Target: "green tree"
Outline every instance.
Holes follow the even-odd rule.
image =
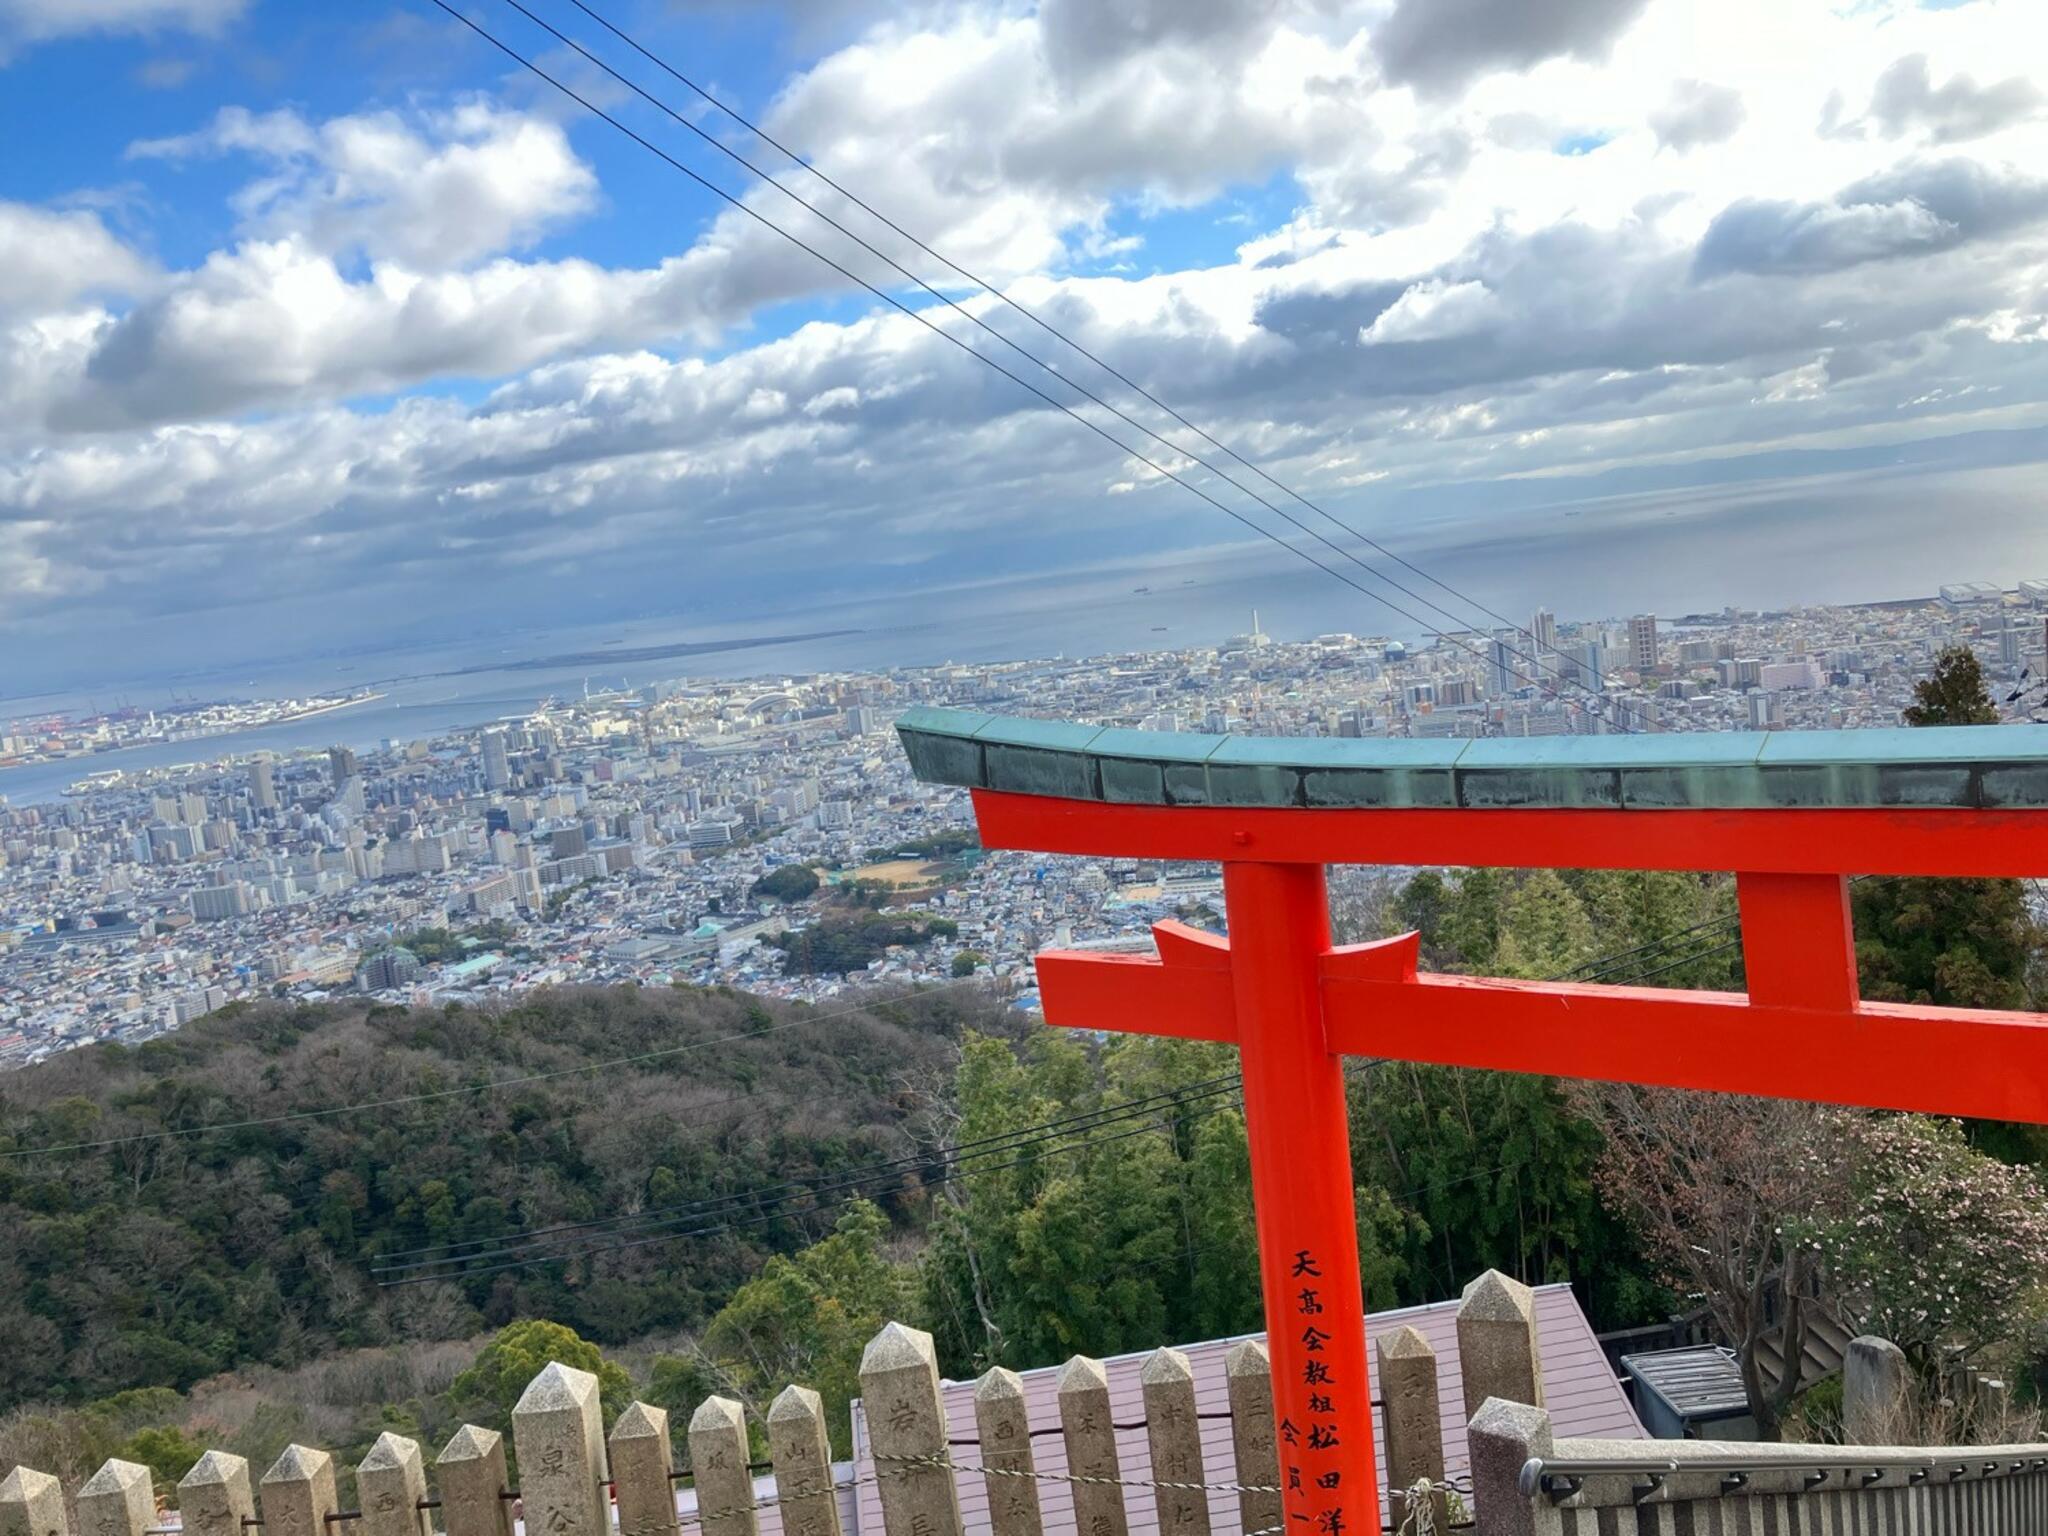
[[[1398,919],[1405,929],[1417,932],[1424,961],[1430,969],[1441,970],[1449,964],[1442,952],[1443,932],[1453,895],[1450,885],[1437,870],[1418,871],[1403,885],[1394,905]]]
[[[169,1494],[205,1452],[206,1447],[174,1425],[158,1425],[138,1430],[114,1454],[122,1459],[149,1467],[154,1487],[159,1495]]]
[[[1973,725],[1998,724],[2000,717],[1984,681],[1981,665],[1975,653],[1965,645],[1945,647],[1936,657],[1931,675],[1915,685],[1915,702],[1901,712],[1908,726]]]
[[[800,901],[814,894],[820,887],[820,880],[815,870],[803,865],[788,865],[770,872],[753,883],[752,894],[786,902]]]
[[[821,1393],[836,1455],[850,1454],[849,1403],[859,1393],[858,1366],[865,1346],[888,1320],[917,1321],[909,1312],[914,1296],[910,1270],[886,1258],[889,1221],[875,1205],[859,1199],[840,1216],[831,1235],[791,1257],[771,1257],[758,1276],[740,1287],[704,1331],[702,1347],[723,1378],[762,1416],[770,1396],[790,1381],[802,1382]]]
[[[452,1382],[449,1390],[454,1397],[488,1406],[497,1426],[509,1425],[512,1408],[534,1378],[552,1362],[596,1374],[606,1419],[614,1418],[631,1400],[632,1380],[624,1368],[604,1358],[599,1348],[563,1324],[539,1318],[508,1323],[481,1351],[472,1365]]]
[[[1494,959],[1497,973],[1513,977],[1540,978],[1562,975],[1592,958],[1595,948],[1593,926],[1579,897],[1555,870],[1539,869],[1524,872],[1514,884],[1502,908],[1500,936]]]
[[[1861,995],[1874,1000],[1918,1002],[1957,1007],[2015,1009],[2029,1006],[2030,988],[2044,949],[2044,933],[2029,911],[2021,883],[2015,880],[1888,877],[1859,882],[1852,894]],[[1902,713],[1910,726],[1993,725],[1999,718],[1974,652],[1958,645],[1941,651],[1931,675],[1915,685],[1915,702]],[[1999,1122],[1972,1122],[1969,1133],[1976,1145],[2013,1161],[2039,1161],[2048,1156],[2048,1133],[2039,1127]]]
[[[1503,871],[1487,868],[1463,870],[1454,884],[1450,900],[1439,925],[1440,943],[1452,968],[1481,974],[1494,970],[1497,951],[1500,944],[1510,877]]]
[[[976,950],[963,950],[955,955],[951,963],[950,974],[955,978],[963,978],[973,975],[978,968],[987,964],[987,956]]]
[[[1973,1356],[2017,1340],[2042,1317],[2043,1276],[2048,1274],[2048,1195],[2034,1169],[2011,1167],[1971,1148],[1958,1122],[1915,1115],[1880,1115],[1827,1111],[1827,1143],[1847,1167],[1841,1209],[1820,1236],[1833,1280],[1859,1325],[1900,1345],[1932,1381],[1948,1348]]]

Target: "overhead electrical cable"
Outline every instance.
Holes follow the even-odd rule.
[[[1511,619],[1397,553],[1268,472],[1261,465],[1219,439],[1073,337],[990,281],[943,254],[817,166],[814,160],[787,146],[696,80],[681,72],[583,0],[568,2],[660,70],[874,220],[1076,353],[1173,420],[1274,487],[1376,552],[1490,618],[1528,638],[1540,651],[1542,642],[1533,630]],[[759,177],[794,199],[797,195],[778,180],[741,159]],[[1470,628],[1468,621],[1432,603],[1431,608]],[[701,134],[723,152],[731,153],[721,142]],[[797,198],[821,217],[829,217],[803,199]],[[586,50],[564,37],[565,42],[590,58]]]
[[[1182,1102],[1234,1091],[1238,1080],[1234,1074],[1130,1101],[941,1148],[886,1159],[834,1177],[835,1182],[816,1187],[796,1181],[614,1216],[535,1227],[489,1237],[388,1252],[371,1259],[373,1271],[392,1272],[452,1262],[479,1248],[500,1248],[529,1244],[565,1233],[630,1223],[651,1227],[662,1225],[660,1218],[694,1219],[731,1206],[831,1192],[852,1183],[881,1177],[920,1173],[968,1154],[979,1156],[1009,1150],[1029,1139],[1047,1139],[1037,1133],[1070,1134],[1148,1113],[1162,1101]]]
[[[1078,354],[1202,440],[1231,457],[1279,491],[1312,510],[1386,558],[1484,614],[1536,642],[1535,633],[1397,553],[1317,504],[1193,421],[1070,335],[987,279],[980,276],[928,244],[818,167],[814,160],[789,147],[697,81],[684,74],[583,0],[568,2],[673,79],[873,219]],[[759,171],[755,173],[782,190],[781,183]]]
[[[594,1235],[625,1240],[584,1242],[563,1250],[535,1254],[532,1240],[555,1232],[579,1230],[583,1224],[527,1230],[480,1243],[500,1245],[376,1270],[380,1284],[388,1286],[463,1280],[696,1237],[713,1237],[778,1220],[829,1214],[867,1196],[858,1186],[901,1174],[906,1157],[838,1175],[835,1182],[813,1188],[781,1185],[706,1201],[711,1215],[758,1198],[774,1203],[743,1218],[702,1220],[700,1212],[675,1219],[695,1223],[670,1232],[668,1221],[645,1227],[620,1226]],[[1081,1113],[934,1151],[924,1157],[920,1185],[926,1189],[1030,1163],[1038,1158],[1112,1144],[1169,1125],[1182,1124],[1235,1106],[1241,1078],[1234,1074],[1151,1095],[1142,1100]],[[1740,946],[1740,938],[1700,950],[1699,930],[1733,920],[1713,919],[1607,958],[1638,957],[1638,963],[1661,961],[1675,949],[1689,950],[1668,962],[1635,971],[1609,984],[1634,985]],[[1157,1101],[1176,1099],[1193,1102],[1162,1122],[1129,1127],[1128,1122],[1150,1120],[1162,1106]],[[792,1200],[822,1194],[836,1196],[821,1205],[785,1208]],[[1361,1072],[1386,1063],[1377,1058],[1354,1064]],[[1549,979],[1569,980],[1584,970],[1583,966]],[[1019,1153],[986,1167],[980,1161]]]
[[[551,86],[732,207],[1104,439],[1122,453],[1201,498],[1206,503],[1434,636],[1490,665],[1492,658],[1454,633],[1447,632],[1382,593],[1366,587],[1119,437],[1070,403],[1057,398],[831,256],[689,166],[547,70],[447,0],[430,2]],[[1201,467],[1365,573],[1469,629],[1470,622],[1383,573],[1186,447],[1175,443],[1020,346],[971,311],[710,134],[529,9],[521,0],[505,0],[513,9],[697,137],[785,195],[1039,369],[1174,454]],[[1624,713],[1630,707],[1587,690],[1603,709],[1611,704]],[[1533,679],[1551,697],[1564,698],[1557,686]],[[1507,646],[1511,654],[1541,669],[1542,662]]]

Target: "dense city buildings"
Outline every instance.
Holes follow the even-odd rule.
[[[1932,601],[1571,623],[1538,608],[1528,630],[1456,633],[1422,646],[1344,633],[1282,643],[1258,626],[1213,647],[1095,657],[717,681],[679,679],[632,693],[596,695],[429,739],[279,758],[257,755],[122,776],[90,775],[59,803],[0,807],[0,1063],[20,1064],[93,1039],[144,1040],[237,1000],[270,995],[311,998],[352,990],[419,1002],[581,982],[727,984],[814,1003],[858,986],[931,982],[989,986],[1031,1006],[1029,956],[1046,945],[1135,943],[1154,919],[1195,908],[1218,893],[1215,870],[975,851],[964,796],[914,783],[888,724],[912,704],[952,704],[1153,729],[1343,737],[1420,737],[1892,726],[1942,646],[1972,646],[2013,719],[2040,705],[2048,582],[2026,582],[2017,593],[1955,586]]]

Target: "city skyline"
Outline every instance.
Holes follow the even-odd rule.
[[[208,762],[159,767],[42,804],[0,802],[0,1066],[98,1039],[143,1040],[236,1000],[368,991],[414,1001],[485,1000],[556,984],[694,982],[813,1002],[865,987],[952,981],[956,965],[1029,1008],[1031,956],[1050,942],[1122,943],[1215,895],[1215,868],[996,853],[970,862],[899,853],[971,842],[965,795],[917,783],[887,726],[904,708],[936,703],[1156,730],[1291,736],[1424,738],[1893,726],[1945,646],[1975,650],[2008,719],[2029,720],[2048,699],[2048,577],[2016,584],[1954,583],[1931,601],[1767,614],[1585,620],[1544,606],[1477,643],[1415,645],[1351,632],[1281,640],[1247,611],[1241,631],[1212,645],[935,667],[717,678],[683,676],[355,750],[339,743],[253,756],[227,737]],[[843,916],[764,880],[807,867],[830,889],[865,879],[906,929],[800,961],[801,934]],[[88,753],[49,766],[84,776],[120,758]]]

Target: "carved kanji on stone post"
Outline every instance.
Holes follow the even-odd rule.
[[[607,1469],[598,1380],[594,1374],[552,1362],[527,1386],[512,1412],[514,1441],[518,1459],[521,1502],[527,1536],[610,1536],[609,1500],[606,1494]]]

